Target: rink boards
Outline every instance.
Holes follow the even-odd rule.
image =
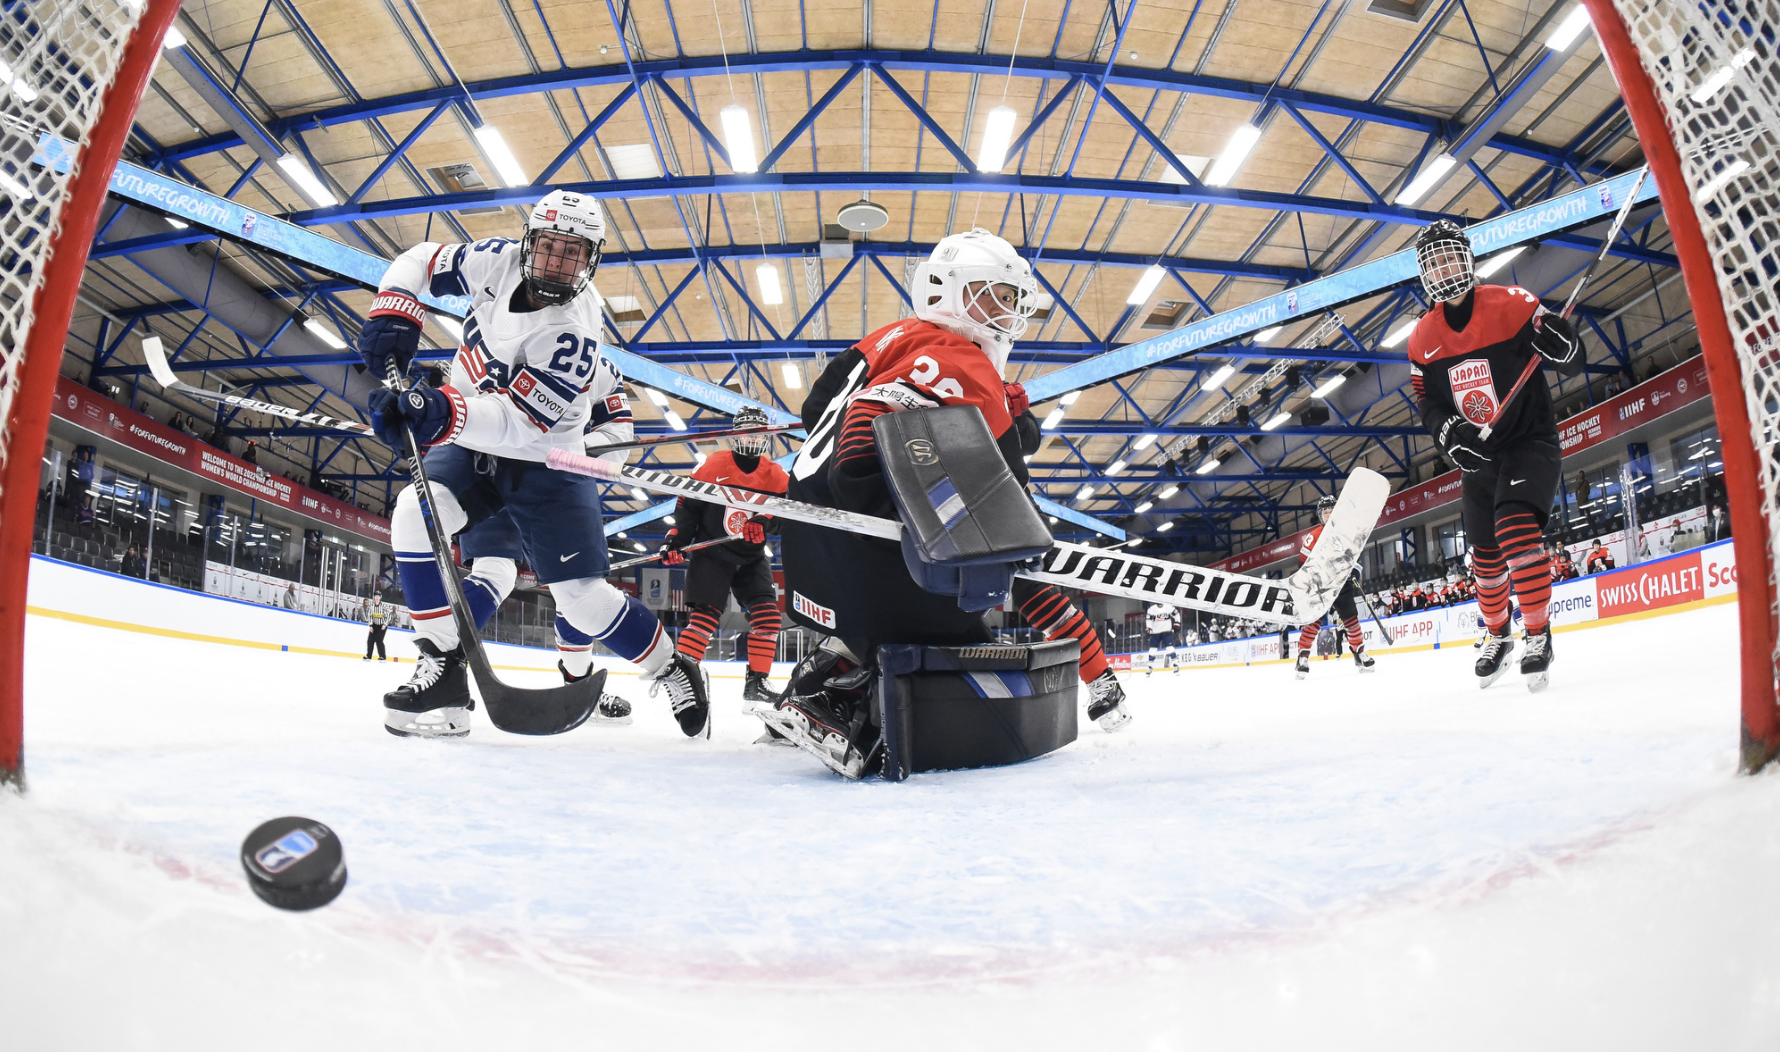
[[[1737,570],[1732,542],[1728,540],[1630,567],[1554,584],[1551,606],[1552,623],[1559,628],[1621,617],[1678,611],[1694,604],[1727,599],[1737,593]],[[1361,621],[1366,645],[1378,654],[1474,643],[1478,634],[1477,602],[1473,602],[1380,618],[1391,634],[1392,644],[1385,646],[1377,624],[1362,611]],[[1185,667],[1217,667],[1284,660],[1279,633],[1177,648],[1178,662]],[[1145,652],[1111,655],[1114,669],[1145,668]]]

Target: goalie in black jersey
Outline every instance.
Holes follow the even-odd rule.
[[[1511,584],[1523,616],[1526,640],[1519,667],[1530,691],[1547,685],[1552,655],[1548,610],[1551,593],[1549,558],[1541,539],[1556,489],[1561,456],[1550,391],[1537,371],[1547,361],[1565,375],[1579,374],[1585,363],[1583,347],[1569,321],[1544,307],[1536,295],[1520,287],[1476,284],[1471,242],[1455,223],[1443,220],[1428,226],[1415,241],[1418,269],[1432,306],[1416,325],[1409,342],[1412,387],[1426,427],[1439,449],[1462,470],[1462,515],[1475,570],[1480,610],[1489,633],[1474,668],[1482,688],[1501,677],[1514,647],[1509,600]]]

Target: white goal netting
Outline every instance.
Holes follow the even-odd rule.
[[[55,241],[67,188],[75,172],[58,172],[31,161],[40,139],[47,133],[84,146],[143,6],[110,1],[41,0],[6,5],[0,16],[0,467],[13,454],[37,458],[39,450],[12,450],[11,421],[22,373],[26,343],[33,319],[35,295]],[[0,512],[18,513],[0,491]],[[19,501],[28,513],[35,505]]]

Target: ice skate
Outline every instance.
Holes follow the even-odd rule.
[[[1554,659],[1551,631],[1549,624],[1539,632],[1527,631],[1524,636],[1525,650],[1520,660],[1519,669],[1528,690],[1534,693],[1540,692],[1548,686],[1550,666]]]
[[[1108,733],[1116,732],[1130,723],[1133,718],[1124,705],[1125,695],[1112,670],[1108,669],[1089,684],[1090,700],[1087,712],[1090,719]]]
[[[768,728],[782,732],[790,743],[814,756],[831,769],[847,778],[856,780],[862,777],[869,756],[856,746],[851,736],[853,720],[849,705],[835,698],[829,691],[789,698],[778,706]]]
[[[1480,689],[1488,688],[1507,671],[1507,660],[1515,647],[1510,625],[1504,624],[1500,634],[1491,633],[1487,638],[1474,666]]]
[[[778,700],[778,694],[770,688],[767,674],[750,669],[747,673],[742,697],[744,702],[772,704]]]
[[[697,662],[676,651],[652,681],[649,694],[652,698],[665,686],[671,709],[683,732],[688,737],[710,737],[708,676]]]
[[[603,692],[590,717],[590,722],[618,725],[627,725],[633,722],[631,703],[615,694]],[[558,668],[566,683],[573,683],[592,675],[594,670],[590,667],[589,671],[579,676],[570,673],[563,662],[559,660]]]
[[[1375,659],[1363,647],[1353,652],[1354,664],[1360,673],[1369,673],[1375,671]]]
[[[391,734],[408,737],[463,737],[471,731],[469,713],[473,704],[468,687],[468,677],[461,647],[443,653],[427,638],[417,637],[416,646],[420,653],[415,670],[408,682],[385,695],[386,729]]]
[[[1310,669],[1310,653],[1306,650],[1300,650],[1295,663],[1295,679],[1302,680],[1308,676]]]

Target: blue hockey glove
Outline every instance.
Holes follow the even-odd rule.
[[[454,440],[464,426],[466,404],[461,394],[449,386],[439,389],[418,385],[404,392],[382,389],[373,392],[368,401],[371,426],[380,439],[400,451],[406,448],[403,432],[404,424],[413,431],[416,441],[423,448]]]
[[[391,289],[379,292],[360,335],[359,354],[374,377],[380,381],[387,377],[389,363],[393,358],[399,371],[405,374],[417,351],[425,309],[414,297],[400,290]]]

